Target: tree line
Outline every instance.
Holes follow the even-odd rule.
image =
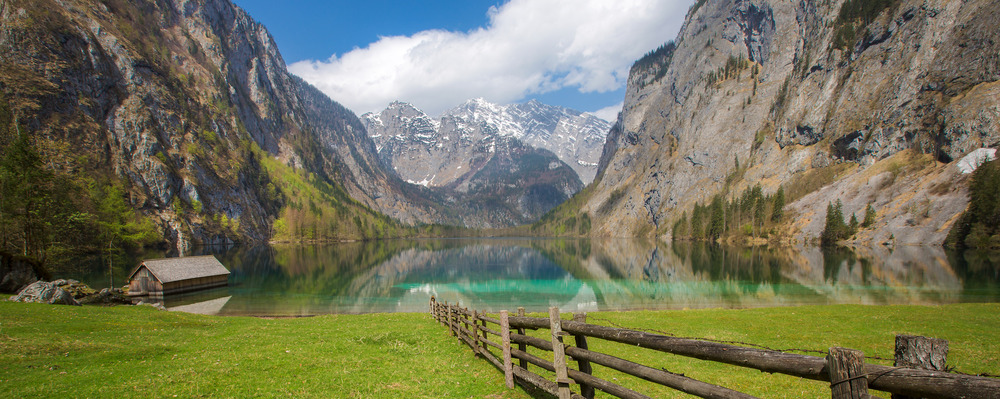
[[[111,254],[163,242],[162,235],[151,221],[138,214],[130,204],[128,190],[118,179],[99,175],[82,170],[64,171],[55,164],[56,158],[68,157],[72,152],[67,145],[42,137],[36,137],[19,124],[8,102],[0,97],[0,252],[27,257],[43,265],[61,261],[72,255],[101,252]]]
[[[758,237],[765,238],[773,233],[773,228],[784,216],[785,196],[783,187],[779,187],[775,194],[765,195],[759,184],[744,190],[741,194],[729,199],[717,193],[708,204],[695,203],[689,217],[685,211],[673,226],[673,239],[678,240],[718,240],[731,237]]]

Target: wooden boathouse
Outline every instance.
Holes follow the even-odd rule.
[[[205,289],[227,285],[229,272],[213,255],[203,256],[183,257],[145,260],[130,274],[128,290],[130,296],[159,296]]]

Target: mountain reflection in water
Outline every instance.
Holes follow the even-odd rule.
[[[214,314],[294,316],[332,313],[425,312],[431,295],[442,301],[491,312],[523,306],[529,311],[543,311],[554,305],[566,311],[724,307],[732,308],[840,303],[863,304],[936,304],[960,302],[995,302],[1000,300],[1000,260],[995,254],[967,252],[959,254],[932,247],[870,248],[853,251],[847,249],[744,247],[731,247],[700,243],[663,243],[650,240],[492,239],[391,240],[346,244],[269,246],[202,251],[215,254],[231,271],[230,287],[213,292],[200,308],[191,296],[182,300],[166,299],[166,307],[192,311],[203,308]]]

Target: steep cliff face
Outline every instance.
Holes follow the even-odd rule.
[[[783,186],[791,198],[788,233],[806,241],[819,236],[827,203],[841,199],[847,214],[859,212],[871,203],[878,212],[876,228],[861,235],[865,240],[910,243],[940,243],[955,217],[965,208],[965,179],[950,163],[976,148],[1000,145],[1000,39],[996,1],[908,0],[865,2],[859,0],[829,1],[700,0],[692,7],[676,40],[636,63],[631,72],[624,108],[606,143],[596,184],[583,200],[582,210],[592,215],[595,235],[670,235],[672,223],[698,203],[707,204],[715,194],[731,195],[759,183],[767,194]]]
[[[271,225],[293,198],[263,163],[273,158],[307,176],[346,190],[355,200],[344,203],[357,214],[372,217],[371,207],[405,221],[434,220],[434,211],[409,204],[422,202],[414,191],[381,167],[373,145],[357,117],[287,71],[271,35],[243,11],[226,0],[102,1],[50,0],[8,0],[0,3],[0,86],[17,122],[41,142],[53,168],[69,172],[87,171],[123,181],[131,204],[156,222],[181,249],[193,242],[210,243],[244,239],[265,240],[271,236]]]

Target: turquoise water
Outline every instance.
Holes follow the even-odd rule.
[[[746,248],[698,244],[670,244],[639,240],[483,239],[454,239],[446,240],[399,240],[306,246],[300,245],[201,250],[198,254],[213,253],[231,270],[230,287],[165,298],[166,307],[191,312],[231,315],[297,316],[333,313],[426,312],[430,297],[487,312],[524,307],[529,311],[543,311],[552,305],[570,311],[723,307],[734,308],[844,303],[859,304],[932,304],[1000,301],[1000,257],[981,253],[950,253],[939,248],[907,247],[894,250],[880,247],[855,251],[827,251],[814,247],[773,249],[764,247]],[[92,266],[79,261],[73,270],[57,271],[57,277],[77,278],[97,288],[110,284],[105,260],[91,260]],[[115,274],[115,285],[121,285],[139,259],[120,259],[110,268]]]

